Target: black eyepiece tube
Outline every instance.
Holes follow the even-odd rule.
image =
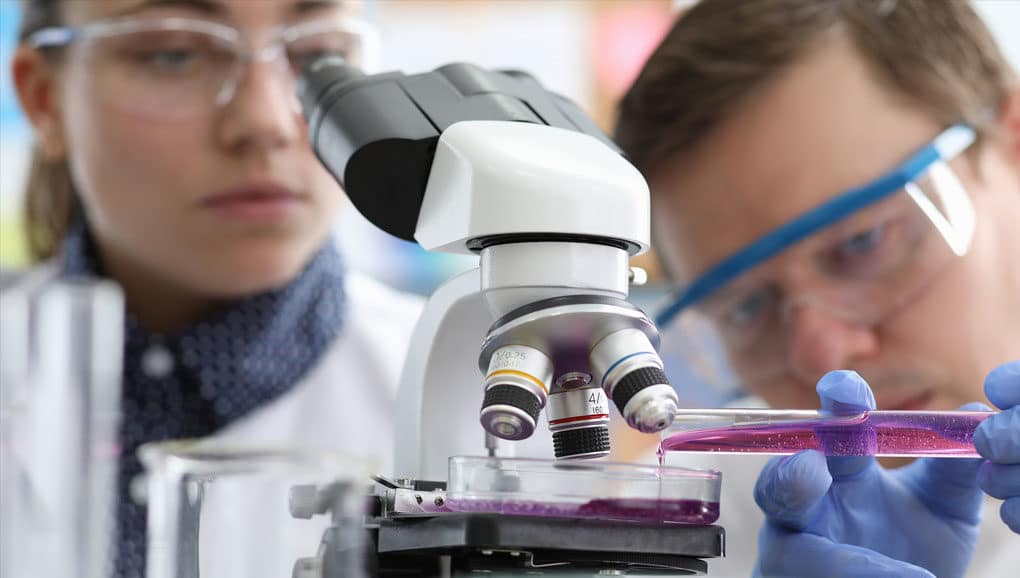
[[[317,110],[320,98],[332,88],[340,88],[344,83],[364,77],[364,73],[341,57],[333,55],[325,55],[308,64],[299,79],[297,87],[298,95],[306,120],[310,120],[312,114]]]
[[[298,84],[298,95],[308,127],[311,145],[319,160],[344,188],[353,205],[376,227],[405,240],[412,241],[438,137],[440,132],[416,105],[401,83],[405,76],[398,72],[368,76],[336,56],[324,56],[307,65]]]
[[[399,72],[367,75],[338,56],[327,54],[307,64],[298,83],[298,97],[308,124],[311,145],[319,159],[344,188],[353,205],[375,226],[398,237],[412,242],[438,139],[450,125],[465,121],[495,121],[536,123],[573,130],[594,136],[616,150],[611,141],[570,101],[547,91],[537,80],[522,71],[499,72],[464,63],[449,64],[433,71],[409,76]]]

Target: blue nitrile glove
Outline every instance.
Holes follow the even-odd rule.
[[[999,414],[986,419],[975,432],[974,443],[979,453],[988,460],[981,467],[978,473],[978,480],[982,489],[991,496],[1005,500],[1001,508],[1001,518],[1013,532],[1020,534],[1020,361],[1014,361],[999,367],[991,372],[985,381],[985,393],[989,400],[1003,411]]]
[[[771,460],[761,473],[755,489],[755,499],[767,516],[760,534],[758,576],[849,578],[915,578],[926,577],[953,578],[962,576],[970,562],[977,538],[983,495],[977,483],[977,471],[982,462],[976,459],[923,459],[898,470],[884,470],[873,457],[825,457],[821,452],[809,451]],[[875,400],[867,384],[853,371],[838,371],[827,374],[817,385],[822,408],[836,414],[850,414],[875,408]],[[966,409],[986,409],[979,404],[971,404]]]

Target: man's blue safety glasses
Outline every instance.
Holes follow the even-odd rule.
[[[903,190],[936,164],[952,160],[976,140],[975,129],[965,125],[954,125],[941,133],[929,144],[916,152],[892,171],[868,184],[843,193],[792,220],[775,230],[759,238],[712,267],[690,284],[677,292],[675,297],[657,314],[656,321],[661,329],[671,323],[684,310],[698,303],[732,281],[798,243],[832,225]]]

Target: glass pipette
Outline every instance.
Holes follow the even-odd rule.
[[[705,452],[785,455],[808,449],[818,450],[830,456],[926,457],[980,457],[973,444],[974,431],[983,420],[997,412],[990,411],[889,411],[879,410],[839,416],[814,410],[732,409],[684,409],[677,412],[672,426],[665,431],[659,449],[660,457],[666,452]]]

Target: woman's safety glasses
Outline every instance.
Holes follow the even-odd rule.
[[[911,302],[953,261],[968,252],[976,223],[971,199],[948,163],[975,142],[976,132],[966,125],[951,126],[889,173],[871,183],[839,195],[756,240],[710,268],[673,296],[656,317],[665,338],[685,328],[710,328],[715,335],[707,336],[707,342],[721,344],[742,381],[773,378],[784,370],[791,334],[791,316],[801,307],[820,307],[826,314],[852,324],[871,327]],[[687,334],[677,339],[689,347],[696,341]]]
[[[313,20],[287,27],[242,31],[218,22],[198,19],[165,18],[126,18],[94,22],[79,26],[45,28],[31,35],[27,41],[36,48],[49,49],[75,45],[76,50],[67,56],[89,74],[88,86],[101,97],[127,111],[158,118],[188,119],[208,114],[230,102],[246,71],[252,64],[265,63],[280,71],[286,91],[293,92],[295,76],[308,61],[323,55],[339,56],[361,67],[371,60],[374,44],[371,29],[364,22],[346,17]]]

